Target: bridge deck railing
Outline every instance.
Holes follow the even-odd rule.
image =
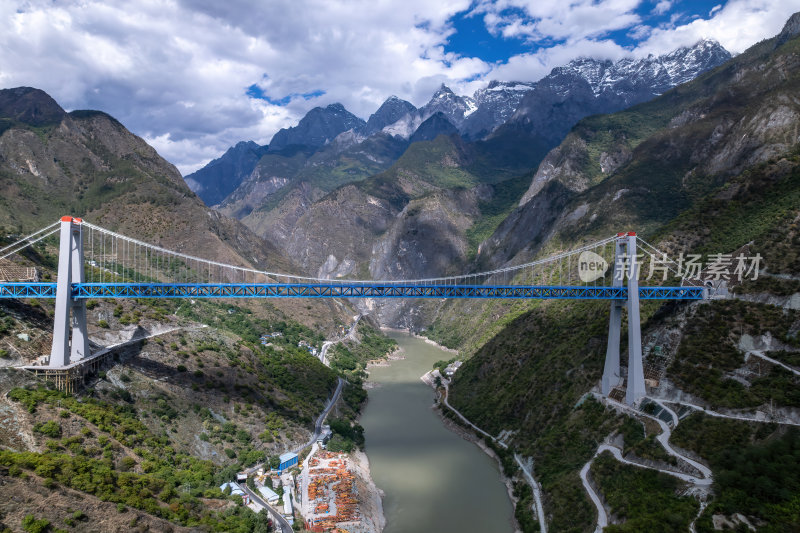
[[[628,296],[628,288],[624,286],[580,286],[500,285],[419,285],[389,282],[359,283],[333,282],[332,283],[286,284],[277,283],[263,284],[234,283],[229,284],[121,283],[72,283],[72,297],[76,299],[101,298],[327,298],[337,297],[348,298],[479,298],[614,300],[625,300]],[[651,300],[698,300],[704,298],[704,288],[691,286],[683,287],[645,286],[638,288],[639,298]],[[0,283],[0,298],[55,298],[57,283]]]

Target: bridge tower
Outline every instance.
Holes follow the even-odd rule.
[[[90,355],[88,339],[85,301],[73,299],[71,287],[72,283],[81,283],[85,282],[84,271],[82,219],[65,216],[60,221],[60,243],[52,349],[48,366],[52,368],[65,366],[78,361]]]
[[[646,394],[643,366],[640,324],[640,312],[638,282],[639,268],[637,261],[636,232],[618,233],[615,244],[613,287],[622,287],[623,278],[627,276],[628,346],[628,376],[626,394],[626,404],[633,405]],[[622,310],[623,302],[614,299],[611,304],[607,350],[604,371],[601,383],[601,390],[604,395],[609,395],[612,389],[620,383],[620,343]]]

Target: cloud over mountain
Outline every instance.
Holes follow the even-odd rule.
[[[800,8],[800,1],[731,0],[711,13],[688,13],[687,3],[644,0],[483,0],[476,3],[464,0],[386,2],[293,0],[261,2],[197,0],[79,1],[12,0],[0,3],[0,15],[6,23],[0,39],[4,59],[0,65],[0,88],[25,85],[42,87],[70,109],[95,108],[111,113],[149,141],[186,174],[221,154],[242,139],[265,144],[278,129],[292,126],[311,108],[339,102],[361,118],[366,118],[392,93],[420,107],[443,82],[460,94],[470,94],[492,79],[534,81],[573,58],[584,56],[617,59],[627,55],[664,52],[709,36],[734,51],[776,32],[788,15]],[[487,39],[506,53],[500,61],[481,58],[480,43],[470,50],[449,45],[454,35],[464,32],[463,22],[480,20]]]

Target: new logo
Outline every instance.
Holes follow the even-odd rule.
[[[582,282],[587,283],[594,281],[603,277],[608,269],[609,265],[607,261],[601,256],[591,251],[586,250],[580,254],[578,262],[578,271],[579,277]]]

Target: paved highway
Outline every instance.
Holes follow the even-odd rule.
[[[324,342],[319,353],[319,358],[321,362],[327,366],[330,366],[327,356],[328,351],[331,346],[340,342],[346,338],[348,338],[353,341],[356,341],[356,328],[362,315],[360,314],[355,317],[354,322],[344,336],[333,340]]]
[[[324,421],[339,398],[344,385],[346,381],[341,376],[338,380],[337,388],[323,411],[318,417],[315,423],[314,433],[308,442],[291,451],[296,453],[308,446],[311,446],[321,434]]]
[[[313,444],[321,433],[324,421],[339,398],[345,382],[344,378],[339,378],[336,390],[323,411],[318,417],[315,423],[314,433],[310,440],[293,451],[297,453],[304,448]],[[242,490],[249,495],[251,499],[266,508],[273,517],[275,524],[279,527],[282,533],[292,533],[291,526],[284,516],[273,508],[257,493],[251,490],[244,484],[239,484]],[[244,470],[248,475],[252,475],[257,469],[262,467],[263,463]]]
[[[267,503],[260,495],[252,490],[244,484],[239,484],[239,487],[250,497],[252,501],[256,502],[267,510],[273,518],[276,528],[280,528],[281,533],[292,533],[292,529],[291,525],[286,518]]]
[[[341,376],[338,380],[337,386],[334,393],[321,414],[317,418],[315,423],[314,432],[309,441],[290,451],[298,453],[304,448],[313,444],[321,434],[324,421],[340,397],[343,387],[346,382]],[[264,467],[266,463],[260,463],[242,471],[249,476],[253,474],[260,468]]]

